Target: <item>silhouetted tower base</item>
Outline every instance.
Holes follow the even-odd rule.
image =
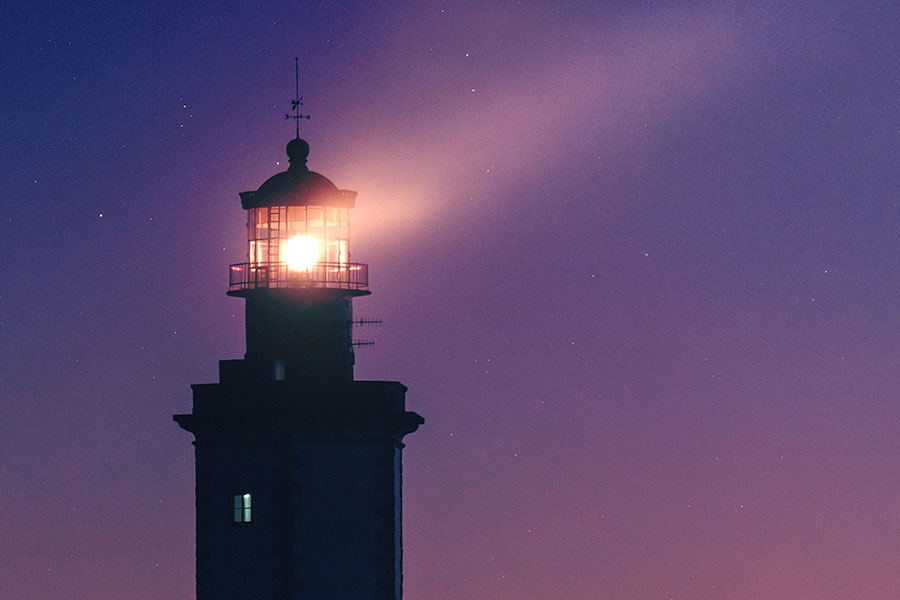
[[[204,599],[400,600],[402,594],[401,441],[424,421],[419,415],[405,410],[405,386],[397,382],[353,380],[352,297],[367,294],[367,266],[349,262],[349,213],[356,193],[338,190],[329,180],[306,169],[307,144],[298,138],[287,145],[292,168],[269,179],[258,191],[241,193],[243,207],[248,210],[248,262],[232,266],[229,294],[245,298],[247,351],[244,359],[220,361],[219,383],[193,385],[193,413],[174,417],[178,424],[195,436],[197,537],[197,598]]]

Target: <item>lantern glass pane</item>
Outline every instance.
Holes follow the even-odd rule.
[[[304,269],[309,268],[308,260],[297,260],[297,248],[306,248],[303,253],[308,256],[314,255],[313,263],[333,263],[346,264],[349,260],[349,209],[345,207],[323,206],[273,206],[248,209],[248,261],[259,266],[264,263],[293,263],[295,268],[302,264]]]

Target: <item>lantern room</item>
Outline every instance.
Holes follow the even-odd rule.
[[[270,178],[255,192],[240,193],[243,208],[247,211],[247,262],[231,265],[229,295],[245,295],[245,291],[263,288],[332,288],[367,293],[367,265],[349,262],[349,213],[355,202],[356,192],[338,189],[328,178],[309,170],[306,165],[310,147],[303,139],[295,138],[288,143],[287,152],[290,163],[289,169]]]

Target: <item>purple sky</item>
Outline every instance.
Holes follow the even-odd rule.
[[[357,332],[378,342],[357,354],[357,378],[399,380],[409,386],[408,407],[427,418],[405,451],[405,590],[407,599],[732,600],[900,598],[900,83],[900,6],[895,2],[736,2],[552,3],[402,2],[322,2],[232,6],[173,3],[7,6],[0,28],[0,501],[0,580],[5,598],[149,600],[193,597],[193,447],[170,415],[190,411],[190,384],[216,381],[218,360],[243,355],[243,301],[225,296],[229,264],[245,260],[245,214],[237,197],[286,167],[284,147],[294,130],[284,117],[294,90],[294,57],[299,55],[311,168],[359,194],[351,228],[352,259],[370,264],[371,297],[356,301],[356,316],[384,319],[384,326]]]

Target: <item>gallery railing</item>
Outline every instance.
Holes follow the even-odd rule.
[[[290,268],[286,262],[274,263],[241,263],[230,265],[229,292],[266,288],[328,288],[354,290],[366,290],[368,286],[368,265],[359,263],[317,263],[307,268],[299,269]]]

